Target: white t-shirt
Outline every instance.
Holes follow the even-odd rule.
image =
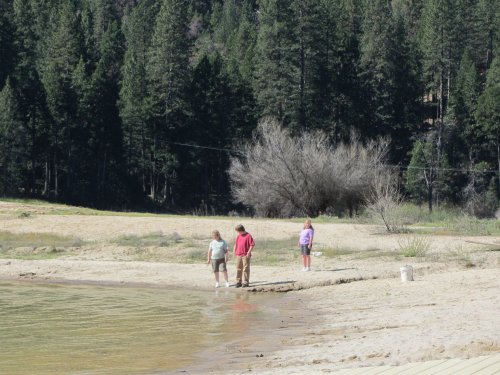
[[[221,259],[225,257],[225,253],[229,250],[225,241],[221,239],[222,240],[212,240],[209,246],[210,249],[212,253],[211,258],[214,259]]]

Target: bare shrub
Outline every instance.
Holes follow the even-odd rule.
[[[378,174],[373,178],[371,187],[366,198],[366,207],[368,211],[372,216],[381,220],[389,232],[402,232],[404,228],[399,217],[399,211],[402,201],[402,199],[396,182],[397,180],[395,175],[389,172]]]
[[[298,137],[293,137],[273,119],[265,119],[260,123],[253,139],[244,149],[241,158],[232,158],[229,173],[233,194],[235,201],[252,207],[259,216],[285,217],[298,214],[314,217],[328,209],[337,206],[353,207],[360,204],[365,198],[374,178],[384,169],[383,162],[387,152],[387,141],[371,142],[365,146],[355,138],[348,144],[341,144],[333,147],[324,133],[318,132],[305,133]]]

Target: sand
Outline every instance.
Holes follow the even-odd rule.
[[[308,327],[302,336],[283,339],[280,343],[283,348],[257,361],[249,355],[247,363],[242,364],[235,373],[248,373],[249,369],[258,374],[283,374],[324,373],[344,368],[385,365],[394,365],[438,359],[457,358],[468,358],[500,352],[500,288],[498,268],[437,273],[428,275],[410,283],[401,283],[399,279],[373,280],[312,289],[292,293],[297,296],[307,297],[311,320],[303,323]],[[256,352],[259,348],[253,348],[250,353]]]
[[[475,267],[467,268],[462,262],[427,259],[395,259],[391,257],[358,258],[346,257],[335,258],[313,257],[313,272],[300,272],[300,265],[292,263],[275,266],[252,266],[252,286],[244,292],[284,291],[309,318],[289,319],[279,332],[270,332],[267,338],[246,343],[243,347],[226,347],[227,361],[223,367],[214,366],[211,372],[275,374],[324,373],[344,368],[379,365],[394,365],[433,359],[466,358],[500,352],[500,252],[484,250],[485,246],[468,242],[500,243],[500,237],[431,236],[432,253],[445,254],[460,248],[471,252]],[[26,219],[4,214],[0,219],[0,230],[19,233],[40,232],[72,236],[96,243],[96,251],[87,252],[85,257],[76,256],[57,259],[33,260],[0,259],[0,279],[42,282],[76,282],[132,284],[212,290],[213,276],[206,264],[180,264],[164,262],[119,261],[97,255],[104,247],[111,254],[110,245],[97,245],[126,234],[145,234],[158,231],[168,234],[175,232],[184,237],[194,236],[207,237],[211,229],[216,228],[231,242],[234,224],[242,222],[257,240],[256,257],[260,238],[289,238],[297,235],[300,224],[284,221],[245,219],[227,219],[156,217],[35,215]],[[316,248],[341,247],[361,249],[367,251],[395,249],[399,236],[384,234],[380,227],[364,225],[340,224],[316,224]],[[414,267],[415,281],[402,284],[399,275],[399,267],[407,263]],[[229,263],[231,282],[234,278],[234,264]],[[15,204],[9,203],[8,208],[15,212]]]

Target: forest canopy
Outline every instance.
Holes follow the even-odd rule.
[[[431,209],[436,204],[464,205],[479,214],[487,214],[488,208],[498,204],[500,177],[500,2],[493,0],[53,0],[0,0],[0,196],[31,197],[97,207],[160,209],[178,211],[200,208],[225,213],[234,207],[228,174],[231,158],[239,155],[250,140],[261,118],[273,118],[294,136],[320,131],[332,145],[346,143],[354,131],[365,144],[377,138],[391,139],[387,161],[398,168],[404,197]]]

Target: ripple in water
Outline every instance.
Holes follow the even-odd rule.
[[[217,293],[146,288],[16,284],[0,284],[0,373],[10,375],[31,374],[149,374],[181,368],[196,361],[198,352],[221,344],[225,340],[244,331],[246,326],[258,325],[265,315],[261,304],[270,296],[242,295],[218,289]]]

